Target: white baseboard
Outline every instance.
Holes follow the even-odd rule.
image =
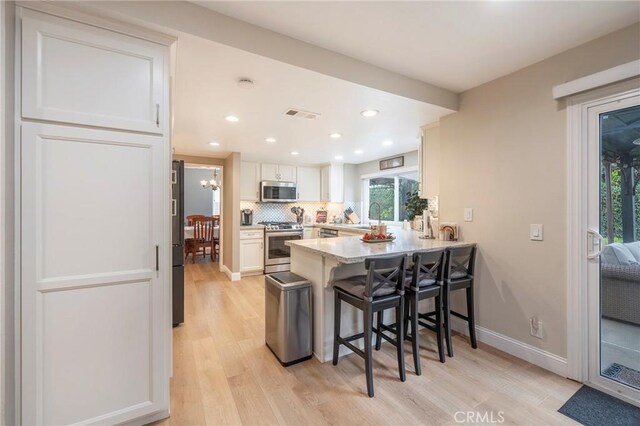
[[[480,326],[476,326],[476,334],[477,340],[495,348],[557,374],[563,377],[567,377],[567,360],[564,358],[501,334]],[[452,321],[452,327],[455,331],[468,336],[468,326],[466,322],[453,316]]]
[[[238,281],[242,278],[240,272],[231,272],[225,265],[221,264],[220,265],[220,271],[224,273],[232,281]]]

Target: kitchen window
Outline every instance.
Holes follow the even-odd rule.
[[[410,168],[405,168],[401,171],[382,172],[378,174],[366,176],[363,180],[363,207],[365,216],[372,222],[378,220],[378,213],[375,207],[371,211],[372,217],[368,217],[369,207],[374,202],[380,204],[381,208],[381,221],[391,223],[399,223],[404,221],[407,217],[405,203],[408,197],[408,193],[418,190],[418,172],[416,168],[412,167]]]

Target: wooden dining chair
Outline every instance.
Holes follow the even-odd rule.
[[[211,256],[213,262],[219,257],[220,243],[220,233],[221,231],[219,227],[220,223],[220,215],[212,215],[213,229],[214,227],[213,236],[211,250]],[[218,234],[216,237],[215,231],[216,227],[218,230]]]
[[[196,257],[202,248],[203,256],[206,256],[206,248],[209,247],[213,248],[213,221],[210,217],[206,217],[197,217],[192,219],[192,225],[194,228],[194,236],[193,241],[189,248],[192,255],[193,264],[195,263]],[[212,251],[212,258],[213,256],[213,249]]]
[[[202,219],[207,217],[204,215],[189,215],[187,216],[186,217],[188,226],[193,226],[193,221],[196,219]]]

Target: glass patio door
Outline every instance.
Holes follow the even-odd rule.
[[[619,97],[590,107],[587,114],[588,170],[588,213],[587,250],[589,254],[588,271],[588,382],[598,387],[620,395],[625,399],[640,401],[640,124],[640,96],[636,93]]]

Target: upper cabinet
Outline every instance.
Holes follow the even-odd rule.
[[[22,117],[27,118],[160,134],[165,127],[161,120],[166,116],[163,90],[166,58],[166,47],[147,41],[77,22],[30,10],[24,10],[22,17]]]
[[[440,189],[439,185],[440,151],[440,132],[439,123],[435,123],[430,125],[424,126],[421,130],[419,156],[419,163],[420,183],[419,185],[421,198],[432,198],[439,195]]]
[[[305,167],[301,166],[297,168],[297,179],[298,201],[303,202],[320,202],[320,170],[316,167]]]
[[[241,201],[259,201],[259,183],[260,177],[259,172],[261,166],[257,163],[249,162],[241,162],[241,176],[240,183]]]
[[[261,180],[266,181],[275,181],[296,182],[296,166],[269,164],[263,163],[261,169]]]
[[[332,164],[321,168],[321,201],[326,202],[344,202],[344,166],[341,164]]]

